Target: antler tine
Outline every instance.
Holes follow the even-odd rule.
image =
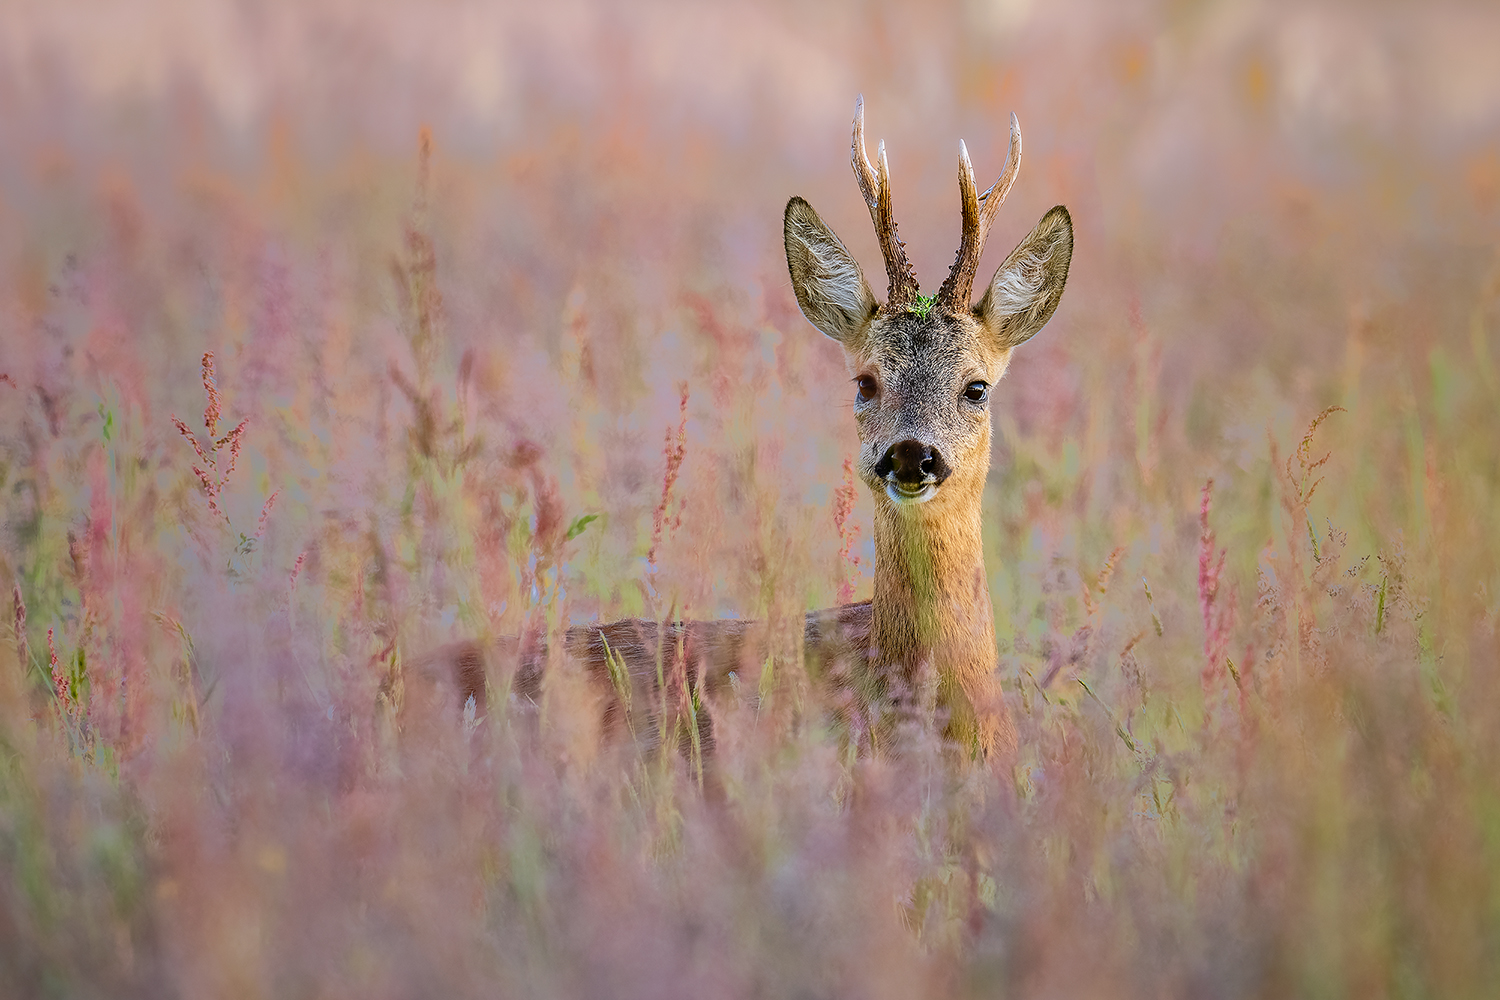
[[[959,182],[963,223],[963,231],[955,261],[937,296],[939,306],[951,312],[964,312],[969,309],[974,278],[990,227],[1018,174],[1022,149],[1021,133],[1017,116],[1011,113],[1010,147],[1005,167],[996,182],[982,194],[977,195],[972,166],[964,142],[960,143],[959,166]]]
[[[983,224],[986,230],[997,214],[1000,207],[1017,178],[1022,150],[1022,138],[1017,116],[1013,111],[1011,115],[1010,130],[1010,146],[1005,167],[996,182],[979,199],[983,204]]]
[[[888,164],[883,141],[879,144],[877,155],[878,169],[869,162],[864,143],[863,96],[858,95],[851,139],[851,160],[861,192],[868,207],[885,262],[889,283],[886,310],[893,312],[902,310],[916,298],[919,293],[915,275],[898,235],[892,211]]]
[[[873,211],[877,208],[878,190],[877,177],[865,151],[864,128],[863,97],[859,95],[856,102],[856,114],[854,119],[851,146],[851,160],[861,192],[869,208]]]

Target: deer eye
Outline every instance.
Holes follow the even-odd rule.
[[[872,376],[864,375],[856,379],[858,393],[857,402],[866,402],[876,397],[879,392],[879,385]]]
[[[968,384],[962,394],[966,400],[978,404],[986,402],[990,388],[989,383],[977,380]]]

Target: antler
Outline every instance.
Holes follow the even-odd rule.
[[[1010,147],[1006,165],[997,181],[989,190],[977,196],[973,170],[964,143],[960,142],[959,165],[959,182],[962,204],[963,227],[960,246],[949,275],[938,292],[936,306],[950,312],[965,312],[969,311],[974,277],[990,226],[1017,176],[1022,150],[1021,134],[1017,117],[1012,112],[1010,130]]]
[[[890,312],[900,312],[913,303],[919,294],[918,284],[912,267],[905,253],[905,244],[898,238],[892,210],[887,161],[883,140],[878,147],[878,174],[868,159],[864,143],[863,96],[857,98],[851,145],[851,159],[861,192],[868,206],[884,258],[889,281],[886,309]]]

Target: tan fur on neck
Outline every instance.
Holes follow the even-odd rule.
[[[930,503],[899,506],[882,492],[875,493],[875,586],[872,608],[870,665],[896,704],[897,721],[931,707],[947,720],[946,734],[961,746],[975,747],[984,754],[1007,753],[1014,747],[1014,727],[994,677],[996,638],[983,554],[981,500],[988,464],[990,430],[986,424],[981,447],[984,457],[954,476]]]

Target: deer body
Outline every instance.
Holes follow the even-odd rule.
[[[995,634],[982,551],[981,504],[991,445],[990,388],[1004,376],[1014,349],[1048,322],[1060,299],[1072,253],[1072,222],[1062,206],[1051,209],[999,267],[978,305],[970,306],[971,287],[989,228],[1018,171],[1021,152],[1020,126],[1012,115],[1010,156],[998,182],[978,195],[966,149],[961,142],[958,168],[964,231],[955,263],[936,296],[923,297],[896,231],[884,145],[880,145],[877,171],[864,152],[862,99],[856,109],[850,156],[885,258],[889,286],[886,303],[878,303],[852,255],[806,201],[793,197],[784,212],[784,234],[788,265],[800,309],[816,328],[840,344],[858,389],[854,406],[861,444],[858,470],[875,498],[875,590],[870,619],[869,670],[902,718],[934,698],[950,737],[988,752],[1005,749],[1015,737],[995,676]]]
[[[978,304],[970,306],[972,284],[988,228],[1017,173],[1021,150],[1019,126],[1012,115],[1010,156],[997,185],[978,195],[965,147],[960,143],[959,172],[963,233],[956,261],[936,296],[923,297],[896,231],[884,145],[874,168],[864,152],[862,98],[857,106],[850,155],[882,249],[889,281],[886,303],[878,303],[856,260],[805,200],[792,197],[784,214],[785,250],[798,306],[814,327],[840,344],[857,389],[854,409],[861,445],[857,469],[875,499],[873,601],[807,614],[804,639],[808,662],[833,685],[851,691],[877,748],[896,724],[937,710],[950,740],[986,753],[1007,751],[1015,738],[995,674],[996,640],[982,548],[981,498],[988,473],[991,438],[989,389],[1003,377],[1014,349],[1045,325],[1059,302],[1072,254],[1072,222],[1063,206],[1050,210],[999,267]],[[673,672],[686,689],[713,692],[731,673],[763,663],[764,626],[748,621],[662,623],[634,621],[574,627],[566,633],[566,652],[601,686],[619,687],[622,673],[647,690]],[[512,689],[523,696],[540,690],[544,651],[511,641],[508,659],[519,664]],[[463,646],[441,658],[457,663],[461,697],[484,695],[483,656]],[[615,700],[605,717],[628,715]],[[668,698],[633,699],[662,706]]]

